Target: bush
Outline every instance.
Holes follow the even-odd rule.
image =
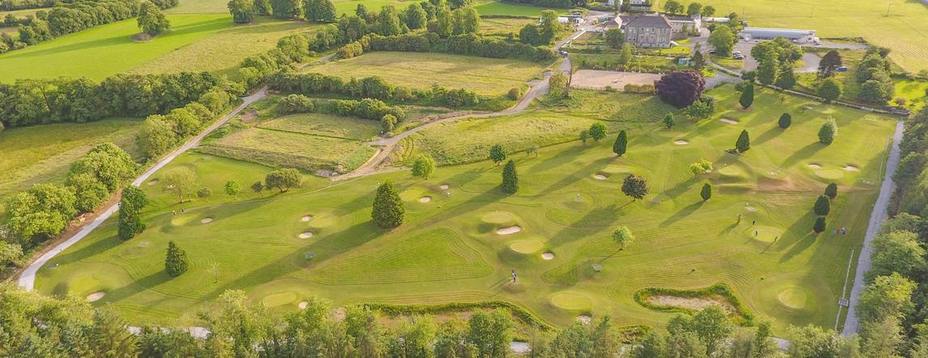
[[[309,97],[297,94],[291,94],[280,99],[277,105],[277,111],[281,114],[304,113],[314,112],[315,108],[315,104]]]
[[[405,209],[400,198],[391,182],[385,182],[379,186],[373,203],[372,214],[372,219],[376,225],[384,229],[391,229],[400,226],[404,221]]]
[[[826,222],[825,217],[820,216],[818,217],[817,217],[813,225],[813,231],[818,234],[825,231],[827,225]]]
[[[514,87],[509,90],[506,97],[512,100],[518,100],[523,94],[523,92],[521,88]]]
[[[285,192],[292,188],[300,187],[302,180],[302,176],[296,169],[290,168],[286,168],[284,169],[276,170],[266,174],[264,187],[268,189],[276,188],[281,192]]]
[[[788,113],[783,113],[780,117],[778,121],[778,126],[783,129],[788,129],[791,125],[791,115]]]
[[[837,134],[837,126],[836,122],[832,119],[830,119],[820,127],[818,134],[819,142],[826,145],[830,145],[834,140],[834,138]]]
[[[510,159],[505,166],[502,173],[502,181],[501,188],[504,193],[510,194],[514,194],[518,191],[519,187],[519,180],[514,161]]]
[[[701,175],[711,173],[713,169],[713,165],[710,161],[703,159],[698,160],[698,161],[691,163],[689,167],[693,175]]]
[[[189,266],[189,259],[188,259],[185,251],[181,249],[171,240],[168,245],[165,262],[165,271],[172,277],[177,277],[186,272]]]
[[[209,188],[205,187],[204,187],[198,190],[196,194],[198,198],[206,198],[210,196],[211,196],[211,191]]]
[[[698,72],[690,71],[684,71],[682,72],[673,72],[665,75],[658,81],[655,84],[656,91],[659,97],[664,101],[679,108],[683,108],[693,104],[696,100],[700,98],[705,84],[703,77]]]

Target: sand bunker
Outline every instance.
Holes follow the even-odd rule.
[[[298,235],[299,238],[302,239],[307,239],[312,238],[314,234],[311,232],[309,230]]]
[[[417,200],[421,203],[429,203],[432,199],[432,197],[430,196],[424,196],[420,198]]]
[[[555,256],[553,252],[546,252],[541,255],[541,256],[543,260],[552,260],[556,257]]]
[[[597,180],[606,180],[608,179],[608,175],[602,174],[604,173],[597,173],[593,175],[593,178]]]
[[[676,145],[686,145],[690,143],[686,140],[683,139],[679,139],[672,142]]]
[[[522,227],[516,225],[514,226],[510,226],[501,228],[496,230],[497,235],[510,235],[518,233],[522,231]]]
[[[822,167],[823,166],[817,163],[809,163],[807,166],[812,169],[821,169]]]
[[[778,301],[784,306],[794,309],[800,309],[805,308],[807,300],[807,296],[806,292],[802,289],[797,287],[790,287],[781,291],[777,296]]]
[[[201,225],[202,224],[206,224],[210,223],[215,220],[211,217],[207,217],[200,220]]]
[[[311,215],[306,215],[301,218],[301,222],[308,222],[312,220],[313,218],[313,216]]]
[[[577,321],[584,325],[590,325],[592,322],[592,317],[589,315],[580,315],[576,317],[576,319]]]
[[[849,164],[845,166],[844,165],[843,170],[850,172],[858,172],[859,170],[859,168],[855,165]]]
[[[298,306],[299,309],[302,310],[306,309],[308,307],[308,303],[307,301],[303,301],[299,303]]]
[[[86,301],[89,302],[93,302],[97,301],[101,299],[105,296],[105,292],[99,291],[101,292],[96,292],[92,293],[87,296],[86,297]]]
[[[730,314],[736,311],[730,303],[707,297],[684,297],[665,295],[648,296],[648,302],[658,306],[675,307],[698,311],[711,306],[716,306],[721,308]]]
[[[719,120],[723,123],[731,125],[736,125],[740,122],[734,119],[726,118],[722,118]]]
[[[447,190],[451,187],[450,186],[449,184],[443,184],[438,187],[442,190]]]
[[[153,179],[149,181],[148,181],[147,185],[152,186],[158,184],[160,180],[158,179]]]
[[[745,206],[744,209],[749,212],[756,212],[759,210],[755,207],[751,206]]]
[[[526,342],[512,341],[510,344],[510,349],[513,353],[522,355],[527,354],[531,352],[531,348],[530,344]]]

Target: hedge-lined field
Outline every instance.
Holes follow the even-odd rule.
[[[550,109],[547,115],[568,122],[605,121],[609,130],[606,141],[584,145],[576,141],[542,148],[537,155],[513,154],[520,177],[520,192],[510,196],[499,192],[500,168],[489,161],[439,168],[432,180],[413,179],[405,170],[338,182],[306,176],[303,187],[286,193],[245,191],[233,197],[222,194],[225,181],[234,180],[247,186],[262,179],[270,168],[201,154],[186,154],[142,187],[154,201],[142,214],[149,229],[127,243],[114,239],[116,224],[111,221],[51,262],[38,274],[37,289],[43,293],[66,293],[81,297],[100,290],[107,295],[95,304],[109,304],[131,322],[179,325],[198,324],[196,313],[227,288],[245,289],[252,301],[268,304],[273,312],[295,311],[305,296],[322,296],[336,303],[433,304],[502,300],[518,304],[546,321],[563,326],[582,314],[611,315],[617,324],[661,325],[672,314],[648,309],[635,302],[635,292],[648,287],[696,289],[724,282],[757,320],[773,320],[778,330],[787,324],[832,326],[850,252],[860,245],[895,122],[891,119],[760,90],[752,110],[737,109],[738,94],[728,85],[710,91],[717,99],[717,114],[694,125],[679,115],[674,129],[664,129],[660,113],[640,101],[619,101],[620,94],[577,92],[582,104]],[[387,233],[370,223],[370,208],[376,186],[386,179],[396,182],[407,211],[406,224]],[[197,173],[197,187],[209,187],[213,196],[181,203],[155,180],[181,166]],[[812,236],[812,203],[830,181],[840,184],[825,234]],[[193,264],[185,275],[171,280],[163,271],[164,249],[170,239],[186,250]],[[627,172],[646,177],[651,194],[634,203],[618,189]],[[829,118],[835,118],[840,130],[835,142],[827,147],[817,143],[816,130]],[[629,152],[620,159],[612,154],[611,145],[617,129],[629,129]],[[751,131],[752,149],[740,156],[726,154],[743,128]],[[620,252],[610,235],[620,225],[627,225],[638,239]],[[695,179],[688,165],[701,158],[714,162],[714,171]],[[793,125],[784,131],[775,124],[783,109],[793,113]],[[698,198],[701,185],[711,182],[714,195],[707,203]],[[485,131],[481,141],[510,145],[508,140]],[[494,118],[484,125],[504,129],[513,118]],[[505,236],[496,230],[516,225],[523,231]],[[519,285],[506,284],[513,269],[519,274]],[[847,226],[849,235],[834,235],[833,228]],[[542,259],[542,252],[553,253],[553,260]],[[282,144],[268,139],[262,147]]]
[[[448,88],[461,88],[474,91],[479,95],[503,96],[511,87],[523,88],[526,81],[541,75],[544,67],[534,62],[506,59],[496,59],[436,53],[390,52],[371,52],[355,58],[330,62],[321,65],[307,67],[304,71],[338,76],[347,79],[377,76],[394,85],[427,90],[433,83]]]

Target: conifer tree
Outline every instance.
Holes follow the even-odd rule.
[[[710,199],[712,195],[712,188],[710,184],[709,183],[705,183],[702,188],[700,194],[701,197],[703,201],[706,201]]]
[[[165,263],[165,271],[172,277],[176,277],[186,272],[189,266],[189,261],[184,250],[181,249],[171,240],[168,245]]]
[[[626,131],[622,129],[619,133],[613,145],[613,149],[612,149],[615,154],[620,157],[626,153],[628,140]]]
[[[514,160],[508,161],[503,170],[502,177],[502,183],[501,187],[503,192],[510,194],[514,194],[519,190],[518,176],[515,165]]]
[[[791,125],[791,115],[788,113],[783,113],[780,117],[778,121],[778,126],[783,129],[788,129]]]
[[[826,186],[825,192],[824,190],[824,195],[830,198],[831,199],[835,199],[837,196],[837,186],[835,183],[831,183]]]
[[[754,98],[754,88],[752,83],[748,83],[744,88],[741,94],[739,101],[740,105],[745,109],[748,109],[753,104]]]
[[[122,240],[127,240],[142,232],[145,228],[145,224],[141,222],[140,216],[140,212],[142,208],[147,202],[145,194],[142,190],[133,186],[129,186],[123,190],[119,208],[118,229],[118,237]]]
[[[742,130],[736,142],[735,147],[739,154],[745,152],[750,149],[750,138],[749,134],[746,130]]]
[[[372,218],[375,224],[384,229],[391,229],[399,226],[404,222],[405,208],[395,188],[391,182],[385,182],[379,186],[373,203]]]
[[[824,195],[818,197],[814,205],[814,210],[815,214],[821,216],[825,216],[829,214],[830,210],[830,201],[828,197]]]

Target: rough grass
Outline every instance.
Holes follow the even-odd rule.
[[[353,139],[336,138],[259,128],[246,128],[234,132],[222,138],[212,141],[200,148],[201,151],[230,158],[253,162],[275,167],[289,167],[312,171],[321,169],[330,170],[350,171],[364,163],[374,154],[375,150],[364,142]]]
[[[414,88],[427,88],[435,84],[454,89],[463,88],[475,91],[479,94],[496,96],[505,94],[512,87],[522,87],[526,81],[540,75],[545,67],[534,62],[505,59],[495,59],[435,53],[391,52],[371,52],[355,58],[330,62],[316,66],[307,67],[305,71],[341,76],[345,78],[358,77],[379,76],[389,83]]]
[[[315,113],[299,114],[290,115],[260,122],[257,126],[264,129],[273,129],[283,131],[329,137],[345,139],[362,140],[370,139],[380,133],[380,124],[376,121],[357,118]]]
[[[702,4],[715,6],[717,14],[727,14],[733,11],[748,20],[751,26],[796,28],[816,30],[819,37],[861,37],[875,45],[893,49],[889,57],[907,71],[916,72],[928,68],[928,48],[924,45],[928,40],[928,8],[918,1],[896,0],[876,2],[865,0],[851,0],[847,1],[833,0],[804,0],[790,1],[788,6],[777,0],[750,0],[734,2],[723,0],[707,0]],[[662,6],[663,2],[659,2],[656,6]]]
[[[244,289],[254,302],[276,301],[280,294],[323,297],[336,303],[435,304],[509,301],[550,322],[562,326],[575,322],[578,311],[552,305],[552,297],[563,307],[587,307],[594,318],[609,314],[618,325],[663,325],[673,314],[644,308],[634,301],[635,292],[645,288],[698,289],[721,282],[727,284],[757,320],[771,320],[779,333],[788,324],[833,326],[850,251],[860,246],[878,187],[887,145],[896,122],[881,116],[789,97],[782,101],[773,92],[761,89],[750,112],[737,109],[738,94],[728,85],[713,90],[720,111],[715,117],[693,124],[680,117],[673,130],[664,129],[659,118],[623,116],[624,106],[601,115],[609,126],[609,141],[584,146],[574,142],[542,148],[537,157],[514,153],[520,178],[520,192],[508,196],[499,192],[500,168],[487,161],[465,165],[440,167],[429,181],[411,177],[405,170],[340,182],[308,177],[302,188],[285,193],[243,193],[233,198],[220,194],[227,179],[247,184],[261,179],[269,168],[194,153],[183,156],[164,170],[187,166],[199,174],[198,186],[211,188],[214,196],[181,204],[158,185],[142,185],[153,201],[141,214],[149,229],[129,242],[118,242],[114,219],[54,260],[38,273],[37,290],[46,294],[68,286],[79,275],[97,276],[99,285],[89,281],[75,295],[104,290],[107,296],[95,304],[108,305],[135,324],[187,325],[200,323],[196,315],[226,289]],[[813,161],[831,169],[853,162],[861,169],[838,178],[839,195],[832,205],[828,230],[819,236],[810,235],[812,203],[828,183],[806,165]],[[370,224],[370,208],[376,186],[387,179],[396,183],[406,206],[406,224],[388,232]],[[163,271],[164,250],[171,239],[186,250],[193,263],[189,272],[172,280]],[[503,237],[480,219],[492,212],[514,212],[523,232]],[[626,172],[647,177],[651,194],[634,203],[618,190]],[[510,251],[511,243],[524,239],[540,239],[556,257],[551,261]],[[711,174],[694,179],[687,166],[701,157],[737,175]],[[806,287],[807,305],[803,308],[786,307],[778,298],[785,287]],[[817,143],[817,128],[831,116],[841,128],[835,143],[827,147]],[[771,244],[748,237],[754,220],[761,226],[783,229],[783,234]],[[638,240],[619,252],[610,235],[618,225],[629,225]],[[620,159],[611,154],[611,141],[619,128],[629,129],[629,152]],[[743,128],[752,133],[752,149],[740,156],[727,154]],[[783,110],[793,113],[793,126],[785,131],[775,124]],[[713,183],[715,195],[706,203],[698,197],[703,182]],[[831,230],[846,225],[850,235],[834,236]],[[506,283],[513,268],[519,274],[519,284]],[[740,121],[736,126],[719,122],[722,115]],[[296,311],[295,304],[284,305],[274,312]],[[592,179],[597,172],[610,174],[606,181]],[[297,234],[310,230],[315,236],[299,240]],[[198,224],[206,215],[216,219],[208,225]],[[432,195],[431,203],[418,203],[422,195]],[[673,145],[678,138],[688,139],[689,145]],[[309,223],[299,220],[306,214],[314,217]],[[508,118],[496,118],[497,125],[505,125]],[[382,272],[396,272],[396,282]]]
[[[37,183],[62,181],[71,163],[97,144],[105,142],[112,142],[122,147],[132,154],[138,154],[133,140],[140,122],[127,119],[109,119],[87,123],[75,123],[53,124],[8,129],[0,132],[0,175],[0,213],[7,197],[16,192],[27,189]]]

